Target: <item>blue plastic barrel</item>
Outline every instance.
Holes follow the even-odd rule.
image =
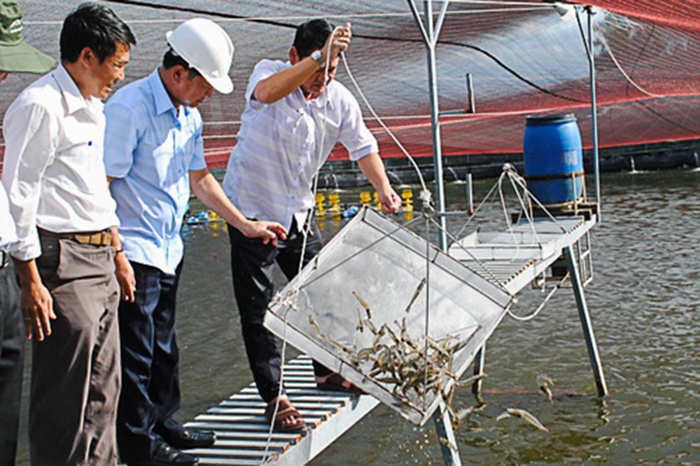
[[[571,203],[582,198],[584,177],[581,143],[581,138],[574,114],[558,114],[556,115],[527,117],[524,135],[524,168],[528,189],[543,205],[558,205]]]

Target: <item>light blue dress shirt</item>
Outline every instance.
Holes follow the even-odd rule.
[[[190,196],[188,171],[206,168],[204,157],[202,134],[203,121],[198,110],[182,106],[179,112],[170,99],[156,69],[150,76],[134,82],[117,91],[106,104],[105,164],[107,176],[114,178],[110,186],[112,194],[117,203],[117,214],[121,222],[119,230],[126,257],[131,261],[155,267],[172,275],[183,256],[183,244],[180,231]]]

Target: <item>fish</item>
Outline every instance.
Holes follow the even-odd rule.
[[[547,397],[550,402],[553,402],[553,394],[550,387],[552,387],[554,384],[551,378],[545,375],[541,374],[537,376],[537,383],[540,389]]]
[[[322,335],[318,326],[315,320],[311,314],[309,314],[308,319],[308,321],[313,331],[319,335]]]
[[[425,277],[423,277],[421,281],[420,281],[405,310],[406,313],[409,313],[412,306],[419,296],[423,288],[427,281]]]
[[[357,312],[358,318],[358,323],[355,329],[361,333],[362,333],[364,329],[363,321],[361,311],[358,310],[358,314]]]
[[[515,408],[507,408],[505,412],[499,415],[495,420],[498,421],[511,417],[518,417],[524,420],[530,424],[534,427],[544,432],[551,433],[551,430],[547,428],[533,415],[527,411],[523,409]]]
[[[448,448],[453,451],[457,451],[457,447],[452,443],[450,441],[443,437],[439,437],[440,442]]]
[[[373,318],[373,314],[370,307],[368,303],[363,300],[355,291],[351,291],[353,295],[364,309],[367,315],[368,320]]]

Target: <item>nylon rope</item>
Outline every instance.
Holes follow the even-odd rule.
[[[652,93],[644,89],[635,82],[628,74],[623,68],[617,59],[611,48],[608,43],[602,31],[599,27],[596,27],[596,31],[597,31],[602,43],[609,55],[615,65],[624,78],[636,89],[640,92],[650,97],[658,98],[662,98],[667,96]]]
[[[421,172],[415,160],[405,148],[394,134],[383,121],[375,111],[373,107],[369,102],[352,73],[346,59],[345,54],[341,54],[344,66],[349,78],[353,84],[361,98],[375,119],[391,138],[406,157],[412,165],[418,176],[422,189],[422,193],[425,192],[429,193],[425,182]]]
[[[558,290],[562,287],[564,282],[569,279],[570,273],[567,273],[551,290],[537,309],[530,314],[525,316],[519,316],[511,311],[508,307],[506,311],[509,316],[515,320],[521,322],[526,322],[531,320],[535,318],[544,308],[546,304]]]

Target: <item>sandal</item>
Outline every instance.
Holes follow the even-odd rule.
[[[301,415],[291,404],[289,400],[285,398],[280,398],[276,414],[275,414],[275,410],[277,402],[276,399],[268,403],[265,410],[265,416],[268,422],[273,424],[273,430],[280,432],[294,432],[302,430],[307,426]],[[290,422],[291,419],[296,419],[296,422]],[[274,415],[274,422],[273,422],[273,413]]]
[[[337,373],[333,373],[328,376],[324,382],[317,382],[317,388],[321,390],[343,392],[353,394],[366,394],[363,390],[351,383],[346,379]]]

